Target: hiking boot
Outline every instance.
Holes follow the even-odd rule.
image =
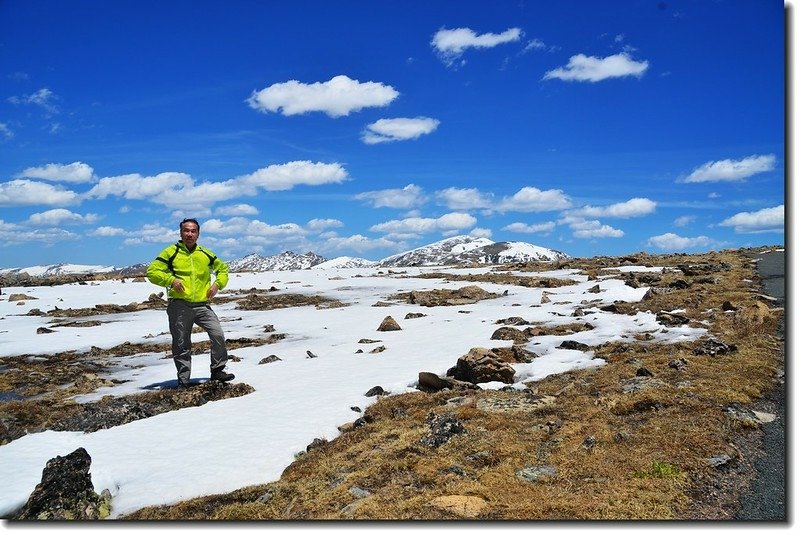
[[[187,388],[191,387],[191,382],[187,379],[178,378],[177,383],[178,388]]]
[[[227,382],[233,380],[235,377],[235,375],[231,373],[228,373],[222,370],[217,371],[212,371],[211,375],[210,380],[215,381]]]

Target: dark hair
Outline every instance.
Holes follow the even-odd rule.
[[[193,223],[197,226],[198,230],[200,229],[200,225],[198,221],[196,219],[192,218],[186,218],[181,221],[179,225],[179,229],[182,230],[182,228],[183,224],[188,223]]]

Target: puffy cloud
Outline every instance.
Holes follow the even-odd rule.
[[[673,225],[677,227],[683,227],[688,225],[692,223],[696,218],[695,216],[680,216],[673,221]]]
[[[589,239],[594,238],[602,238],[611,237],[618,238],[624,236],[623,231],[604,224],[596,220],[589,220],[570,214],[568,214],[559,220],[559,224],[567,224],[573,231],[573,236],[577,238]]]
[[[381,119],[367,126],[362,135],[362,141],[367,144],[374,144],[397,141],[416,139],[423,135],[428,134],[436,130],[441,121],[426,117],[418,117],[416,118],[403,118]]]
[[[82,215],[63,208],[49,210],[44,212],[32,214],[28,219],[27,223],[34,226],[58,226],[68,224],[84,224],[96,222],[100,218],[95,214],[90,214]]]
[[[481,228],[475,228],[470,231],[469,235],[476,238],[486,238],[488,239],[492,237],[492,233],[491,229]]]
[[[294,161],[283,164],[275,164],[258,170],[253,173],[234,179],[235,185],[255,186],[270,191],[278,191],[289,190],[298,185],[309,185],[313,186],[334,183],[340,183],[346,180],[348,175],[345,169],[338,163],[329,164],[320,162],[302,161]]]
[[[510,28],[500,34],[492,33],[476,34],[471,28],[458,28],[454,29],[441,29],[434,34],[430,44],[439,56],[441,60],[450,65],[469,48],[491,48],[506,43],[518,41],[523,34],[521,28]]]
[[[89,235],[99,237],[112,237],[119,236],[127,234],[127,231],[121,228],[108,226],[101,226],[88,233]]]
[[[533,187],[524,187],[512,196],[503,198],[497,205],[497,211],[504,212],[512,211],[519,212],[538,212],[558,210],[562,210],[571,207],[571,202],[568,196],[564,194],[561,190],[552,189],[543,191]]]
[[[313,219],[308,222],[306,226],[309,230],[314,231],[321,231],[328,228],[334,228],[343,227],[344,223],[337,219]]]
[[[400,209],[411,209],[415,207],[423,205],[427,200],[422,188],[413,184],[410,184],[401,189],[391,189],[371,191],[358,194],[353,197],[358,200],[369,201],[374,208],[384,207]]]
[[[95,180],[94,169],[90,166],[81,162],[74,162],[70,164],[62,164],[52,163],[38,167],[30,167],[25,169],[15,177],[18,178],[32,178],[52,181],[56,181],[74,183],[80,183],[91,182]]]
[[[470,215],[465,213],[450,213],[437,218],[408,218],[401,220],[394,220],[374,225],[369,229],[372,231],[395,235],[424,234],[432,232],[446,232],[454,230],[461,230],[472,227],[477,223],[477,219]]]
[[[32,231],[14,230],[7,230],[0,226],[0,246],[8,246],[33,243],[40,243],[47,246],[57,245],[69,240],[76,240],[81,237],[76,234],[60,228],[37,229]]]
[[[213,234],[225,236],[238,235],[240,239],[255,238],[263,238],[266,242],[270,242],[290,238],[298,238],[306,235],[307,231],[300,226],[294,223],[289,223],[277,225],[273,225],[257,220],[251,220],[241,217],[235,217],[225,221],[218,219],[211,219],[203,223],[202,228],[202,232],[209,234]]]
[[[647,69],[649,65],[647,61],[636,62],[626,53],[622,53],[602,58],[579,54],[571,57],[566,67],[562,67],[549,71],[544,75],[543,79],[558,79],[566,81],[581,81],[596,82],[611,78],[630,76],[641,77]]]
[[[707,247],[713,243],[711,238],[704,236],[692,237],[682,237],[672,233],[668,233],[652,237],[647,240],[647,246],[656,247],[663,250],[674,250],[678,251],[692,248],[703,247]]]
[[[405,244],[399,243],[388,239],[384,237],[376,239],[372,239],[359,234],[346,237],[330,236],[320,247],[320,251],[324,252],[343,251],[355,251],[360,253],[378,249],[400,250],[405,247]]]
[[[240,204],[221,206],[215,209],[216,214],[222,216],[236,216],[257,215],[259,212],[257,208],[248,204],[240,203]]]
[[[575,216],[598,217],[626,218],[643,216],[652,213],[656,208],[656,203],[646,198],[633,198],[625,202],[618,203],[603,207],[586,206],[572,212]]]
[[[734,228],[735,232],[740,233],[782,232],[784,231],[785,220],[784,215],[784,205],[772,207],[753,212],[740,212],[731,217],[724,220],[720,225]]]
[[[773,170],[775,168],[776,156],[771,155],[754,155],[738,160],[727,159],[718,161],[710,161],[705,163],[692,171],[692,173],[681,181],[688,183],[714,182],[731,181],[743,181],[756,174]]]
[[[280,112],[286,116],[318,111],[333,117],[346,116],[367,107],[382,107],[387,105],[400,95],[392,86],[374,82],[360,82],[343,75],[339,75],[326,82],[307,84],[294,80],[282,83],[277,83],[259,91],[254,91],[247,101],[252,108],[262,112]]]
[[[118,176],[101,178],[95,186],[84,195],[88,198],[95,198],[104,199],[111,195],[131,200],[148,200],[159,196],[167,192],[171,194],[179,195],[181,190],[185,190],[194,186],[194,180],[188,174],[175,172],[166,172],[153,176],[143,176],[137,173]]]
[[[78,201],[79,197],[75,192],[60,187],[45,183],[18,179],[3,183],[0,183],[0,206],[52,205],[67,205],[72,204]]]
[[[466,210],[488,208],[492,206],[492,202],[490,197],[482,193],[477,188],[459,188],[451,187],[444,190],[437,191],[435,195],[440,202],[452,210]]]
[[[145,224],[139,229],[130,233],[130,237],[124,240],[124,245],[139,245],[147,243],[155,243],[164,245],[170,241],[177,240],[179,236],[179,232],[177,228],[168,228],[160,224]]]
[[[521,233],[547,233],[552,231],[555,227],[555,222],[548,222],[532,225],[519,222],[516,222],[503,227],[504,230]]]

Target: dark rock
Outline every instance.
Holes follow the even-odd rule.
[[[682,279],[678,279],[668,284],[668,287],[675,289],[686,289],[690,287],[690,284],[686,281]]]
[[[368,390],[364,395],[367,397],[371,397],[388,394],[387,393],[382,387],[378,386],[374,386],[374,387]]]
[[[723,311],[735,311],[739,309],[729,301],[728,302],[727,300],[722,303],[721,307]]]
[[[272,354],[262,359],[258,362],[259,366],[261,364],[266,364],[283,360],[276,356],[277,355]]]
[[[726,344],[715,339],[707,339],[701,347],[697,348],[693,351],[693,355],[721,355],[736,351],[738,347],[734,344]]]
[[[680,371],[684,370],[688,365],[688,361],[684,358],[675,359],[671,360],[668,364],[669,367]]]
[[[426,314],[422,313],[417,313],[409,312],[411,313],[407,313],[404,319],[414,319],[427,316]]]
[[[95,493],[89,472],[92,459],[84,448],[79,448],[64,457],[58,456],[48,461],[42,473],[42,480],[36,487],[25,505],[13,518],[19,520],[97,520],[107,517],[110,513],[110,494],[105,490],[102,496]]]
[[[521,330],[510,327],[500,327],[491,335],[490,339],[495,340],[511,340],[516,343],[526,343],[528,340],[528,336]]]
[[[44,327],[38,327],[36,331],[37,334],[46,334],[58,332],[54,330]]]
[[[636,372],[636,376],[641,377],[652,377],[655,375],[645,367],[640,367]]]
[[[688,317],[675,313],[662,312],[656,313],[656,320],[660,323],[666,326],[680,326],[686,324],[691,320]]]
[[[557,348],[564,349],[586,351],[591,347],[586,344],[582,343],[572,340],[564,340]]]
[[[436,448],[449,441],[454,435],[464,433],[465,429],[461,421],[451,414],[438,415],[430,413],[426,421],[430,428],[430,433],[421,439],[421,444],[431,447]]]

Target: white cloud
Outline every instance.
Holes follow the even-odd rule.
[[[338,163],[328,163],[305,161],[294,161],[283,164],[275,164],[259,169],[253,173],[235,178],[236,185],[255,186],[270,191],[280,191],[289,190],[299,185],[307,185],[314,186],[335,183],[343,183],[348,177],[346,170]]]
[[[72,204],[78,201],[78,195],[74,192],[55,185],[27,180],[13,180],[5,183],[0,183],[0,206],[52,205],[67,205]]]
[[[542,79],[558,79],[566,81],[583,81],[596,82],[611,78],[630,76],[641,77],[647,69],[649,65],[647,61],[636,62],[626,53],[622,53],[604,58],[592,57],[581,54],[575,55],[571,57],[567,66],[548,71]]]
[[[336,228],[343,227],[344,223],[337,219],[313,219],[308,222],[306,226],[309,230],[317,232],[324,230],[328,228]]]
[[[277,83],[259,91],[254,91],[247,101],[250,107],[262,112],[280,112],[286,116],[318,111],[333,117],[346,116],[367,107],[382,107],[387,105],[400,95],[392,86],[374,82],[360,82],[343,75],[339,75],[326,82],[307,84],[294,80],[282,83]]]
[[[296,223],[273,225],[257,220],[251,220],[240,217],[235,217],[226,221],[211,219],[203,223],[201,231],[205,233],[226,236],[235,235],[243,240],[250,238],[262,238],[267,242],[273,242],[277,240],[294,239],[305,236],[308,232]]]
[[[561,191],[552,189],[543,191],[533,187],[523,187],[511,197],[504,197],[496,206],[496,210],[500,212],[506,212],[510,211],[521,212],[539,212],[568,209],[571,205],[571,202],[568,196]]]
[[[429,134],[436,130],[441,121],[426,117],[417,117],[415,118],[403,118],[381,119],[367,126],[365,131],[362,134],[362,141],[367,144],[374,144],[397,141],[416,139],[423,135]]]
[[[15,177],[18,178],[32,178],[53,181],[76,183],[83,183],[95,181],[94,169],[90,166],[81,162],[74,162],[69,164],[62,164],[52,163],[37,167],[30,167],[25,169]]]
[[[164,245],[179,238],[179,232],[177,228],[168,228],[160,224],[145,224],[139,229],[130,233],[130,237],[124,240],[124,245],[139,245],[147,243],[154,243]]]
[[[76,234],[60,228],[37,229],[32,231],[6,230],[0,227],[0,246],[9,246],[22,244],[39,243],[48,246],[59,245],[68,240],[76,240],[81,237]]]
[[[672,233],[668,233],[657,236],[654,236],[648,239],[647,246],[656,247],[665,250],[674,250],[678,251],[691,248],[706,247],[713,243],[711,238],[704,236],[692,237],[682,237]]]
[[[372,231],[395,235],[416,235],[434,232],[446,232],[454,230],[461,230],[472,227],[477,223],[477,219],[469,214],[463,213],[450,213],[437,218],[408,218],[401,220],[394,220],[374,225],[369,229]]]
[[[677,227],[683,227],[688,225],[692,223],[696,218],[695,216],[680,216],[673,221],[673,225]]]
[[[119,236],[127,234],[128,232],[121,228],[108,226],[102,226],[88,233],[89,235],[99,237],[112,237]]]
[[[521,233],[547,233],[552,231],[555,227],[555,222],[547,222],[539,224],[533,224],[533,225],[520,222],[516,222],[503,227],[504,230]]]
[[[353,197],[358,200],[369,201],[375,209],[382,207],[401,209],[411,209],[423,205],[427,200],[422,188],[413,184],[410,184],[401,189],[391,189],[371,191],[358,194]]]
[[[372,239],[359,234],[346,237],[333,236],[328,238],[320,247],[320,252],[347,251],[352,250],[361,253],[373,250],[380,249],[398,250],[404,248],[405,245],[388,239],[384,237],[376,239]]]
[[[491,229],[483,228],[475,228],[470,231],[469,235],[476,238],[486,238],[488,239],[492,237],[492,233]]]
[[[738,233],[783,232],[785,223],[784,212],[784,205],[764,209],[754,212],[740,212],[731,217],[724,220],[720,225],[732,227]]]
[[[215,209],[216,215],[225,216],[236,216],[257,215],[259,212],[257,208],[248,204],[240,203],[240,204],[221,206]]]
[[[464,53],[468,48],[491,48],[506,43],[518,41],[523,34],[521,28],[510,28],[499,34],[492,33],[476,34],[471,28],[458,28],[456,29],[441,29],[434,34],[430,44],[435,49],[441,60],[450,65]]]
[[[459,188],[452,187],[438,191],[435,194],[438,200],[450,209],[455,210],[467,210],[488,208],[492,206],[492,202],[490,196],[484,194],[475,188]]]
[[[572,221],[569,225],[573,232],[573,237],[586,239],[595,238],[619,238],[625,236],[623,231],[604,224],[596,220],[579,220]]]
[[[572,212],[573,215],[591,217],[602,217],[623,218],[638,217],[652,213],[656,208],[656,203],[646,198],[633,198],[627,201],[602,207],[585,206]]]
[[[756,174],[773,170],[775,168],[776,156],[771,155],[754,155],[738,160],[727,159],[718,161],[709,161],[692,171],[691,175],[680,181],[688,183],[714,182],[731,181],[742,181]]]
[[[49,113],[54,114],[58,113],[58,109],[54,102],[58,98],[53,92],[46,88],[43,88],[30,95],[13,96],[8,99],[9,102],[15,104],[32,104],[40,107]]]
[[[6,139],[10,139],[14,137],[14,132],[10,129],[6,123],[0,123],[0,136],[1,136]]]
[[[82,215],[63,208],[58,208],[39,213],[35,213],[30,216],[27,223],[34,226],[58,226],[68,224],[84,224],[96,222],[99,218],[97,214],[90,214]]]

